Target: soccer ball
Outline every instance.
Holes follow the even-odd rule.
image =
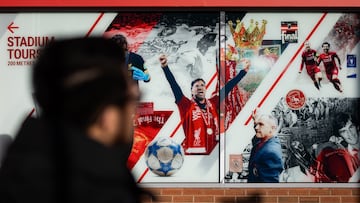
[[[154,173],[160,176],[170,176],[174,174],[182,167],[184,159],[184,151],[181,145],[173,141],[171,138],[164,137],[153,141],[147,147],[145,154],[146,163],[149,169]]]

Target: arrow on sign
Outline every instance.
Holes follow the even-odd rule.
[[[13,33],[14,33],[13,29],[17,29],[20,27],[16,26],[12,26],[14,25],[14,22],[12,22],[7,26],[9,27],[7,27],[10,32]]]

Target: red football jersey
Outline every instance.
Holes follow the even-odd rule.
[[[318,59],[318,63],[319,63],[323,62],[324,66],[327,71],[330,70],[334,69],[334,68],[336,69],[337,67],[337,65],[335,61],[336,56],[338,58],[337,54],[334,52],[328,52],[327,54],[325,53],[320,54],[319,58]]]

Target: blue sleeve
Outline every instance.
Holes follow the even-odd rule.
[[[165,74],[165,76],[171,87],[173,93],[175,97],[175,102],[178,103],[184,95],[180,87],[176,81],[174,76],[171,72],[168,66],[167,66],[163,68],[162,68]]]
[[[235,76],[235,77],[228,82],[226,84],[219,92],[220,96],[220,102],[224,101],[223,100],[235,86],[239,81],[240,83],[240,81],[247,73],[246,71],[242,70]]]

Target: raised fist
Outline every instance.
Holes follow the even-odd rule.
[[[242,66],[244,71],[248,72],[249,69],[251,65],[251,61],[248,59],[241,59],[240,62],[241,62],[243,66]]]
[[[165,54],[161,54],[159,58],[160,64],[161,62],[161,67],[164,67],[162,68],[167,67],[168,64],[166,55]]]

